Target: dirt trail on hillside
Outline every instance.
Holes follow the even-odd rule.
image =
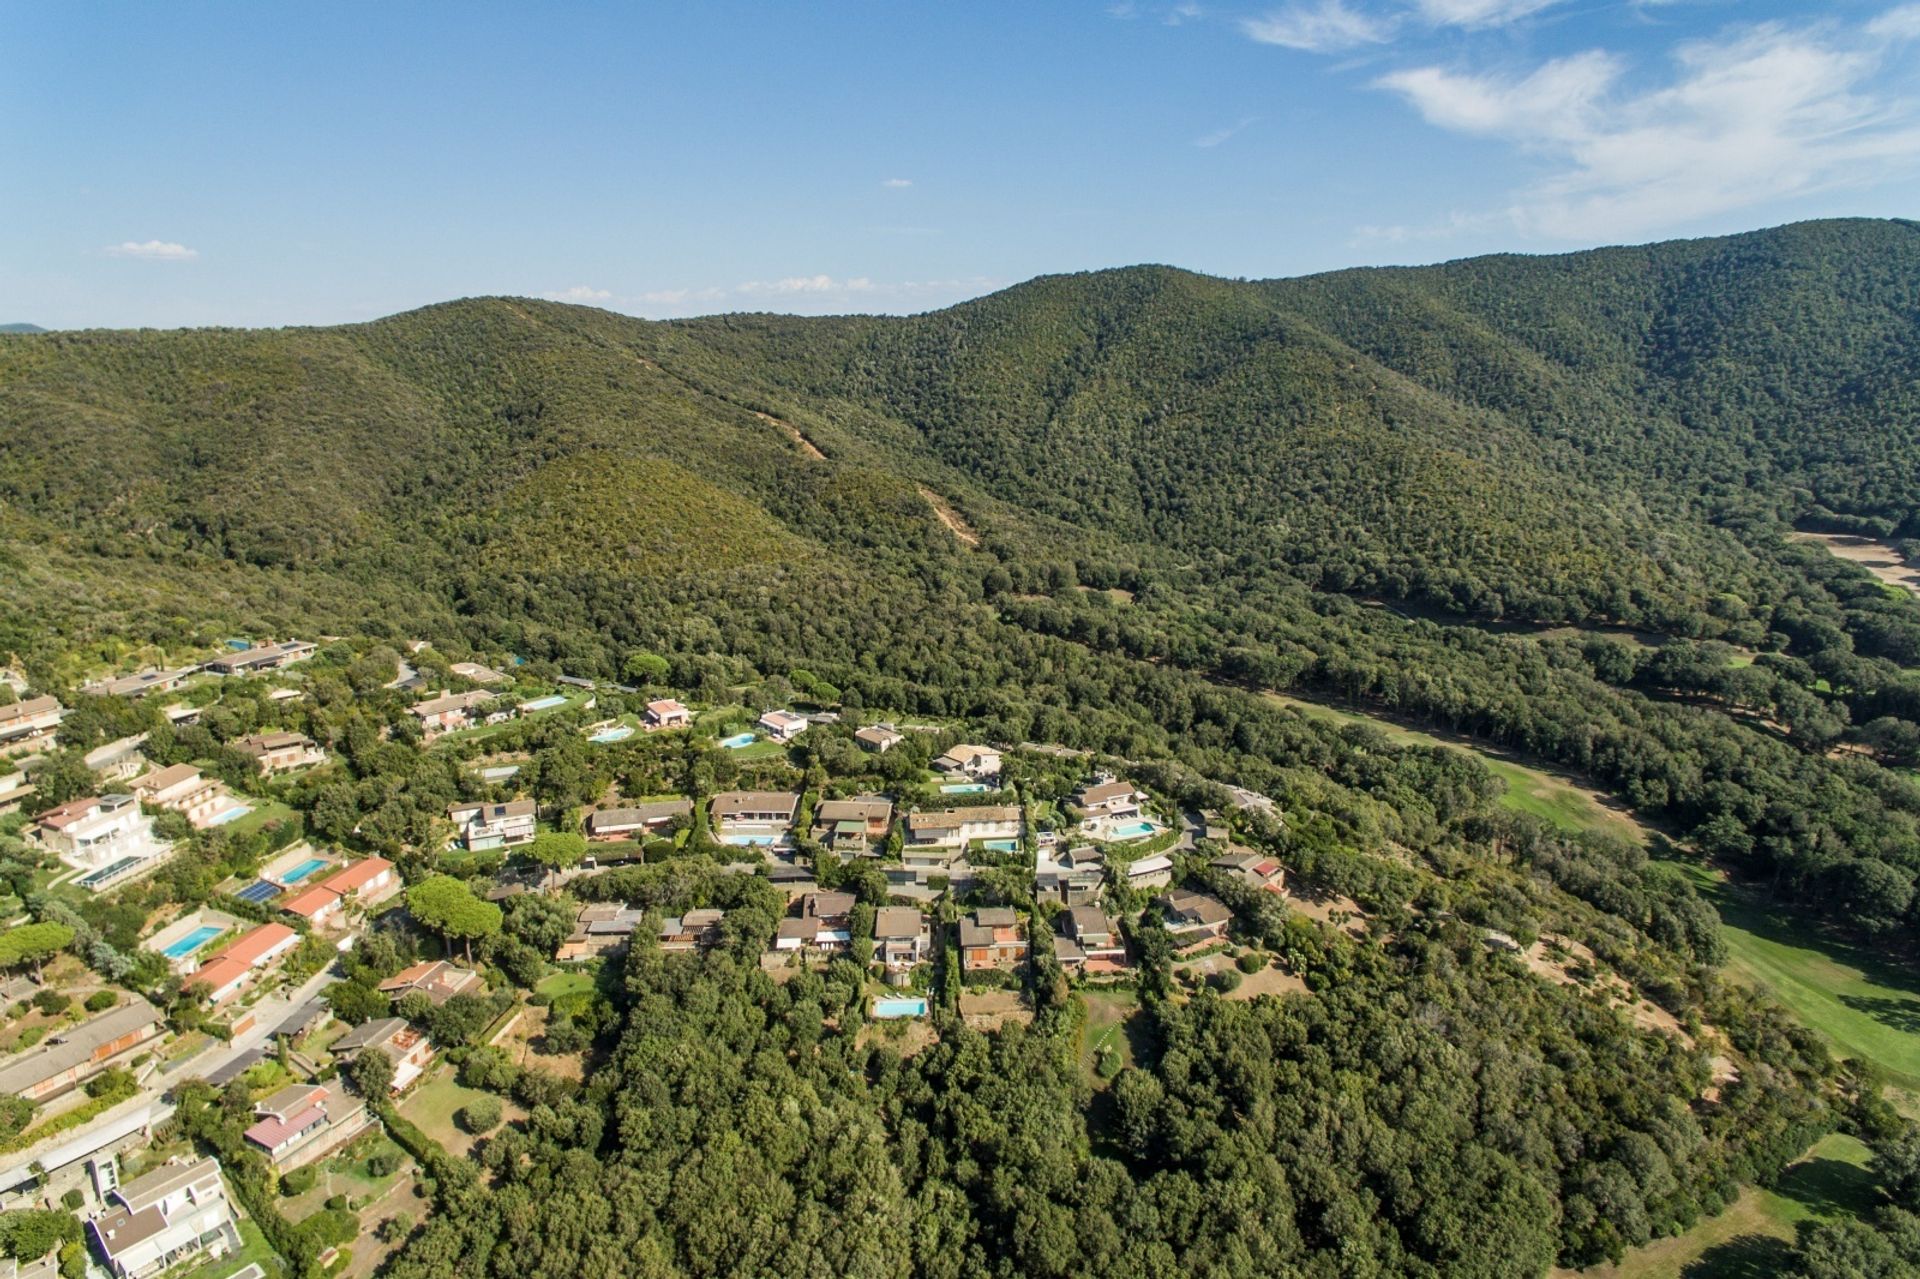
[[[980,545],[979,535],[946,499],[925,485],[920,485],[917,490],[928,503],[942,524],[961,542],[969,547],[976,548]]]
[[[780,429],[787,434],[804,455],[813,460],[826,460],[826,455],[793,424],[760,411],[752,411],[753,416]]]

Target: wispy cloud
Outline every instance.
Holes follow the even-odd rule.
[[[1437,26],[1454,26],[1475,29],[1503,26],[1553,6],[1561,0],[1417,0],[1418,12],[1430,23]]]
[[[1887,11],[1867,24],[1865,30],[1868,35],[1877,39],[1890,40],[1907,40],[1920,39],[1920,4],[1907,4]]]
[[[1341,0],[1319,0],[1316,4],[1299,3],[1263,16],[1243,19],[1240,25],[1243,32],[1256,42],[1312,52],[1338,52],[1369,44],[1383,43],[1392,38],[1395,26],[1394,20],[1374,16],[1348,6]]]
[[[1258,117],[1246,116],[1231,125],[1214,130],[1195,139],[1193,145],[1200,148],[1214,148],[1226,142],[1238,133],[1256,122]]]
[[[803,293],[855,293],[872,291],[872,281],[865,277],[841,280],[824,273],[810,276],[797,276],[768,281],[750,281],[737,286],[733,292],[744,295],[773,295]]]
[[[890,189],[903,189],[912,187],[914,183],[911,179],[900,177],[893,177],[882,180],[881,186]]]
[[[547,300],[588,305],[593,305],[610,301],[614,296],[610,290],[593,288],[587,285],[576,285],[566,289],[545,293],[540,296]]]
[[[143,242],[126,241],[116,245],[106,247],[103,251],[107,256],[156,261],[190,261],[199,257],[198,251],[179,243],[150,240]]]
[[[1552,60],[1523,77],[1473,74],[1432,66],[1390,73],[1374,83],[1403,97],[1431,124],[1450,131],[1505,140],[1549,165],[1549,176],[1515,195],[1506,214],[1522,232],[1569,239],[1607,238],[1684,225],[1689,221],[1770,201],[1875,182],[1895,169],[1920,163],[1920,118],[1912,103],[1879,96],[1870,85],[1884,60],[1883,45],[1831,28],[1796,30],[1768,23],[1677,46],[1671,78],[1663,87],[1634,90],[1623,85],[1627,65],[1611,53],[1592,51]]]

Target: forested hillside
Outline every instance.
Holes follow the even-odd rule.
[[[1045,278],[938,313],[903,318],[731,316],[662,324],[529,299],[467,299],[349,328],[0,335],[0,645],[45,689],[249,634],[350,636],[360,655],[323,680],[305,726],[342,753],[351,779],[314,803],[316,830],[402,856],[458,796],[451,764],[394,764],[404,705],[382,688],[401,640],[588,677],[617,677],[636,650],[664,657],[666,685],[716,705],[751,687],[831,686],[840,710],[951,718],[986,740],[1110,752],[1192,803],[1242,784],[1277,800],[1289,872],[1361,903],[1375,922],[1357,938],[1250,904],[1243,912],[1313,995],[1242,1003],[1147,990],[1140,1057],[1094,1099],[1072,1056],[1076,1006],[1041,995],[1032,1026],[985,1035],[959,1028],[911,1059],[855,1034],[857,982],[833,967],[778,986],[754,966],[758,939],[699,957],[636,951],[617,979],[585,1087],[534,1087],[526,1121],[435,1176],[436,1213],[393,1263],[396,1275],[841,1274],[1518,1274],[1595,1261],[1694,1223],[1841,1122],[1892,1129],[1870,1085],[1717,973],[1724,953],[1709,909],[1679,873],[1614,840],[1556,832],[1498,807],[1496,781],[1467,755],[1311,721],[1265,694],[1343,702],[1528,753],[1619,796],[1677,847],[1766,887],[1816,926],[1906,951],[1920,928],[1920,602],[1788,534],[1796,527],[1920,540],[1920,227],[1867,221],[1808,224],[1724,239],[1252,283],[1153,267]],[[1576,934],[1688,1036],[1661,1035],[1488,952],[1485,929]],[[726,909],[739,939],[772,926],[762,883],[687,860],[602,875],[603,899]],[[549,808],[585,803],[592,766],[531,778]],[[91,707],[71,719],[90,745],[141,726]],[[520,1075],[475,1050],[462,1077],[511,1094]]]

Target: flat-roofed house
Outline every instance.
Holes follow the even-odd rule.
[[[685,728],[692,724],[692,715],[689,709],[677,700],[668,698],[649,701],[643,714],[643,726],[650,730]]]
[[[472,725],[480,716],[482,709],[496,700],[496,695],[483,689],[457,693],[444,692],[409,707],[409,712],[419,720],[428,739]]]
[[[256,674],[285,667],[312,657],[318,649],[311,641],[289,640],[275,643],[268,643],[221,655],[203,664],[202,669],[220,675]]]
[[[1065,913],[1065,931],[1081,952],[1083,967],[1090,973],[1123,971],[1128,964],[1125,945],[1105,911],[1094,905],[1073,906]]]
[[[975,840],[998,839],[1017,839],[1022,833],[1022,812],[1017,806],[988,805],[909,814],[906,820],[908,844],[914,846],[962,847]]]
[[[848,799],[823,801],[816,806],[814,838],[839,852],[864,853],[871,842],[886,840],[892,824],[893,804],[883,796],[861,796]]]
[[[123,781],[137,776],[148,768],[148,764],[140,749],[149,739],[145,732],[113,740],[89,751],[82,757],[86,767],[105,781]]]
[[[861,728],[855,731],[854,738],[864,748],[880,754],[904,742],[904,735],[897,729],[889,725],[874,725]]]
[[[39,1102],[81,1085],[162,1034],[161,1016],[145,999],[136,996],[76,1026],[56,1029],[35,1048],[8,1058],[0,1068],[0,1095],[16,1096]]]
[[[255,768],[265,776],[322,763],[327,759],[325,750],[304,734],[287,731],[275,731],[250,735],[230,744],[251,759]]]
[[[806,716],[783,710],[773,710],[760,715],[757,725],[776,741],[789,742],[796,738],[808,728],[809,722]]]
[[[975,781],[997,778],[1002,768],[1002,758],[1000,752],[992,748],[973,744],[960,744],[951,748],[933,761],[934,768],[941,772]]]
[[[379,990],[396,1000],[415,992],[425,994],[435,1006],[442,1005],[455,995],[465,993],[479,993],[483,983],[479,972],[459,967],[444,960],[418,962],[380,983]]]
[[[449,805],[448,816],[455,826],[457,840],[470,851],[516,847],[531,843],[536,833],[537,805],[531,798],[501,802],[468,802]]]
[[[722,843],[768,845],[778,844],[792,828],[801,796],[796,792],[753,792],[722,792],[713,797],[710,810],[715,833]]]
[[[349,1062],[368,1050],[384,1052],[394,1064],[395,1070],[391,1091],[397,1095],[421,1075],[434,1058],[434,1051],[425,1034],[398,1016],[370,1021],[353,1029],[332,1044],[329,1051],[337,1059]]]
[[[133,795],[114,794],[76,799],[37,816],[34,831],[36,840],[73,866],[83,869],[104,869],[127,862],[127,870],[170,852],[172,847],[154,835],[152,820],[144,815]]]
[[[887,906],[876,909],[874,929],[874,957],[892,972],[903,972],[928,959],[932,950],[931,929],[927,916],[913,907]]]
[[[312,1162],[343,1144],[372,1124],[364,1102],[334,1083],[293,1083],[255,1103],[253,1112],[258,1119],[243,1134],[246,1141],[264,1154],[277,1170],[285,1172]]]
[[[693,806],[691,800],[676,799],[598,810],[587,815],[585,823],[588,839],[596,841],[612,841],[635,840],[667,834],[674,828],[675,822],[691,816]]]
[[[52,695],[17,700],[0,708],[0,754],[15,754],[36,749],[52,737],[62,721],[66,711]]]
[[[1041,892],[1056,895],[1065,905],[1074,906],[1096,902],[1106,877],[1107,865],[1104,855],[1091,845],[1070,848],[1057,854],[1039,853],[1036,859],[1036,883]]]
[[[1012,970],[1028,955],[1029,943],[1021,928],[1017,913],[1010,907],[979,908],[970,916],[962,919],[958,925],[963,971]]]
[[[1210,895],[1177,889],[1157,900],[1166,929],[1178,945],[1187,946],[1206,942],[1223,936],[1232,918],[1232,912],[1226,905]]]
[[[1125,872],[1125,880],[1129,887],[1136,888],[1162,887],[1171,884],[1174,866],[1171,856],[1160,854],[1135,860],[1128,865]]]
[[[196,1256],[220,1257],[241,1247],[235,1215],[224,1186],[219,1163],[209,1156],[183,1162],[171,1162],[111,1190],[107,1208],[88,1222],[89,1234],[112,1274],[123,1279],[147,1279]]]
[[[507,676],[498,670],[477,662],[464,661],[451,664],[449,670],[453,674],[482,685],[497,685],[507,682]]]
[[[151,670],[132,675],[110,678],[84,686],[81,690],[85,694],[97,696],[117,696],[135,700],[157,692],[170,692],[180,687],[196,671],[192,666],[175,669]]]

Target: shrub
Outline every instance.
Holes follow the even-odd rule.
[[[88,1012],[101,1012],[113,1007],[118,1001],[118,997],[114,991],[107,989],[102,989],[88,996],[84,1006]]]
[[[64,1193],[61,1198],[62,1205],[70,1211],[77,1211],[82,1208],[85,1202],[85,1196],[79,1189],[73,1188]]]
[[[1217,991],[1224,993],[1232,992],[1239,987],[1242,981],[1242,975],[1237,971],[1230,969],[1211,974],[1208,980],[1208,984]]]
[[[470,1134],[481,1135],[493,1129],[501,1121],[502,1109],[500,1101],[493,1096],[482,1096],[471,1101],[457,1111],[456,1118],[461,1128]]]
[[[1251,975],[1265,967],[1268,962],[1267,958],[1263,953],[1255,951],[1248,951],[1241,954],[1236,962],[1239,969],[1242,973]]]
[[[291,1197],[305,1193],[313,1188],[317,1181],[317,1169],[309,1165],[284,1173],[280,1180],[280,1188],[283,1195]]]
[[[71,998],[63,993],[49,989],[42,989],[34,994],[31,1001],[35,1007],[49,1016],[56,1015],[66,1010],[72,1003]]]
[[[369,1177],[376,1179],[386,1177],[397,1170],[401,1161],[401,1156],[393,1151],[381,1151],[368,1158],[366,1166]]]

